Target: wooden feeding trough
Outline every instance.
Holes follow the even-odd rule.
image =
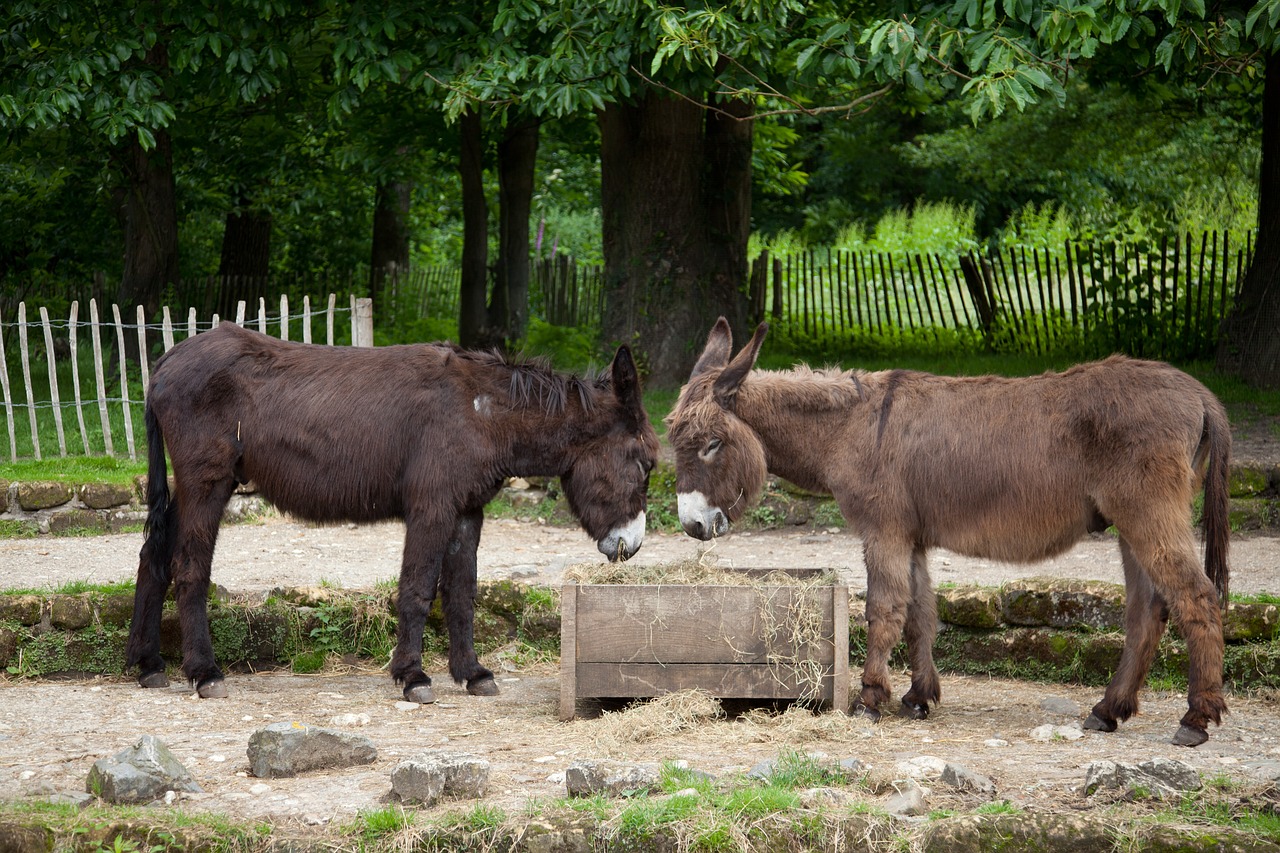
[[[847,714],[849,706],[849,637],[848,588],[842,584],[803,583],[805,577],[818,578],[820,571],[788,570],[797,582],[770,583],[767,570],[738,570],[756,578],[746,585],[678,584],[567,583],[562,587],[560,719],[573,719],[577,698],[641,698],[687,689],[703,689],[719,699],[811,699]]]

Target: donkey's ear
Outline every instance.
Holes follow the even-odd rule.
[[[693,369],[690,378],[694,378],[711,369],[722,367],[728,363],[732,350],[732,334],[730,326],[726,318],[722,315],[712,327],[703,351]]]
[[[741,384],[754,366],[769,325],[763,321],[758,326],[751,340],[725,368],[713,385],[713,394],[722,407],[731,409],[737,392]]]
[[[637,368],[629,346],[621,345],[617,351],[611,365],[611,383],[615,396],[625,409],[642,420],[647,418],[643,405],[643,397]]]

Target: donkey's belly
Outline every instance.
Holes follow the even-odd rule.
[[[1019,563],[1034,563],[1056,556],[1068,550],[1089,532],[1089,524],[1084,517],[1068,520],[1058,519],[1056,524],[1048,518],[1007,517],[986,519],[979,523],[941,532],[934,540],[932,544],[963,555]]]

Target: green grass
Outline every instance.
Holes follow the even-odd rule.
[[[51,481],[76,484],[87,483],[104,483],[113,485],[132,486],[136,477],[147,473],[144,454],[139,453],[139,461],[131,461],[127,457],[75,456],[49,458],[46,452],[46,458],[39,461],[32,459],[20,459],[16,462],[5,462],[3,478],[16,482]]]

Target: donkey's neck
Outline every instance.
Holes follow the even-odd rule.
[[[829,492],[831,472],[837,455],[857,450],[838,446],[849,420],[866,410],[862,387],[851,374],[833,374],[799,370],[795,371],[754,371],[738,391],[735,414],[756,432],[764,446],[768,471],[803,488]]]

